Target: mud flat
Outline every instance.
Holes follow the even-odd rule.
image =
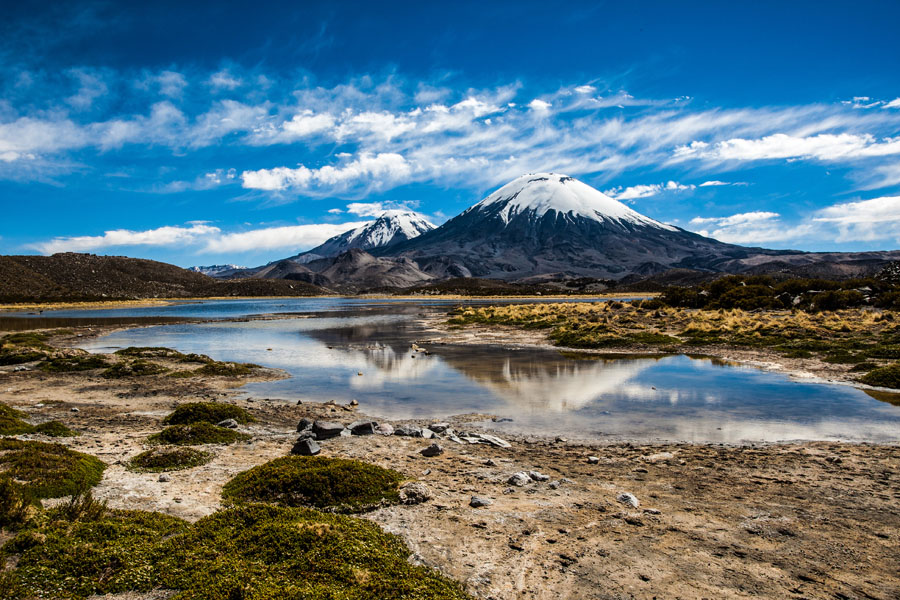
[[[419,453],[432,442],[419,438],[380,435],[341,437],[321,442],[323,455],[358,459],[396,470],[428,487],[433,498],[418,505],[381,508],[363,515],[406,540],[416,559],[463,583],[478,598],[897,598],[900,590],[896,558],[900,553],[900,452],[899,446],[820,442],[737,446],[690,444],[571,443],[548,431],[546,436],[508,437],[511,448],[440,440],[444,453],[428,458]],[[79,437],[62,439],[62,443],[100,458],[109,465],[93,493],[113,508],[155,510],[194,521],[221,508],[221,487],[235,474],[288,453],[297,438],[297,422],[304,417],[347,423],[363,418],[366,408],[314,403],[290,403],[269,398],[240,398],[239,387],[246,381],[281,377],[278,371],[262,369],[241,377],[208,376],[173,378],[162,374],[109,380],[96,371],[52,373],[3,367],[0,373],[0,402],[25,412],[33,423],[56,419],[81,432]],[[125,463],[147,448],[147,436],[162,430],[162,419],[180,403],[212,400],[244,406],[258,421],[239,428],[252,439],[228,445],[205,446],[215,455],[207,465],[170,473],[169,481],[161,481],[158,474],[129,471]],[[475,430],[486,415],[464,415],[448,420],[457,431]],[[510,476],[523,471],[546,475],[519,487],[509,483]],[[474,495],[489,501],[481,509],[469,506]],[[624,493],[632,494],[638,505],[617,499]]]

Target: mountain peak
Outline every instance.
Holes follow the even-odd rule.
[[[307,262],[321,258],[334,256],[352,249],[369,250],[391,246],[417,237],[423,233],[433,230],[435,226],[422,215],[410,210],[392,209],[381,212],[375,220],[331,238],[319,246],[291,258],[297,262]]]
[[[556,173],[533,173],[520,176],[491,194],[468,210],[479,211],[487,209],[498,210],[497,214],[506,224],[519,214],[532,213],[538,218],[549,212],[554,211],[569,218],[583,217],[594,221],[624,223],[654,227],[674,231],[673,227],[659,222],[643,215],[586,184],[570,176]]]

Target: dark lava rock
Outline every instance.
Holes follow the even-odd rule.
[[[365,435],[371,435],[375,434],[378,425],[375,421],[365,420],[352,422],[347,428],[353,433],[351,434],[360,436]]]
[[[426,457],[430,457],[437,456],[443,453],[443,448],[437,443],[432,443],[431,445],[421,450],[419,453]]]
[[[314,422],[312,429],[316,435],[317,440],[328,439],[340,436],[345,429],[342,423],[331,422],[320,420]]]
[[[312,420],[308,418],[304,418],[299,421],[297,428],[298,432],[304,431],[312,428],[313,424]]]
[[[399,425],[394,428],[394,435],[408,437],[422,437],[422,428],[414,425]]]
[[[321,449],[315,440],[306,438],[298,440],[291,450],[291,454],[303,456],[311,456],[319,454]]]

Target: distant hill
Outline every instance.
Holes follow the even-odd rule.
[[[184,298],[214,296],[305,296],[327,293],[322,288],[300,281],[248,279],[223,281],[169,264],[151,260],[72,253],[63,253],[50,256],[0,256],[0,302],[107,300],[158,298]]]

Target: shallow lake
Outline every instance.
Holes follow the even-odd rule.
[[[163,316],[202,318],[236,318],[259,313],[299,313],[298,318],[170,324],[118,332],[89,342],[83,347],[99,352],[130,346],[164,346],[211,355],[215,359],[258,363],[287,370],[293,377],[281,381],[250,384],[241,389],[250,396],[275,400],[359,401],[364,413],[389,418],[437,418],[454,414],[481,413],[496,415],[500,420],[489,425],[501,431],[609,439],[726,442],[806,440],[900,441],[900,407],[848,386],[805,381],[751,367],[726,364],[706,358],[677,355],[649,357],[565,355],[554,350],[442,345],[421,342],[431,334],[421,329],[417,316],[426,311],[445,311],[448,302],[375,301],[331,299],[209,301],[164,307],[69,312],[80,317]],[[418,341],[430,354],[411,352],[411,342]],[[892,401],[899,396],[879,395]]]

